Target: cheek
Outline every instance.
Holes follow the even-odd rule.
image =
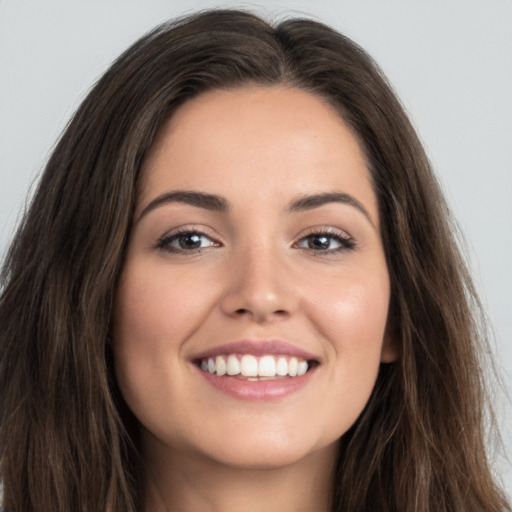
[[[188,288],[180,285],[179,280],[174,281],[167,279],[154,270],[141,265],[133,264],[126,266],[121,278],[116,299],[114,314],[113,334],[116,374],[118,382],[124,395],[135,395],[140,391],[136,383],[143,383],[142,389],[149,388],[159,371],[165,367],[170,371],[177,362],[177,358],[168,356],[178,354],[180,349],[180,331],[184,330],[183,320],[190,318],[190,306],[187,307],[188,315],[184,314],[185,304],[189,303],[186,297]]]
[[[331,423],[339,428],[341,433],[350,428],[364,408],[371,394],[379,371],[384,340],[389,302],[389,282],[386,271],[361,275],[354,273],[344,279],[333,279],[315,283],[316,293],[311,292],[308,310],[324,344],[328,358],[333,364],[328,366],[331,393],[325,395],[323,406],[331,411],[336,420]],[[321,284],[322,291],[318,291]]]
[[[151,268],[147,269],[134,267],[126,269],[122,277],[116,301],[114,323],[115,339],[123,341],[117,345],[120,350],[141,351],[145,353],[151,351],[168,350],[171,343],[177,350],[182,339],[186,338],[188,332],[193,331],[206,312],[205,304],[208,294],[198,281],[187,279],[179,274],[166,275],[163,268],[159,273]]]
[[[116,374],[118,382],[124,394],[129,392],[134,395],[138,393],[137,382],[142,383],[142,389],[147,389],[153,381],[156,385],[157,374],[175,378],[187,361],[181,356],[183,345],[207,320],[216,302],[218,284],[212,281],[213,275],[211,271],[195,272],[192,279],[189,273],[172,271],[164,265],[139,264],[135,258],[126,265],[121,278],[117,294],[114,312],[113,335]]]
[[[183,344],[204,321],[209,309],[207,304],[211,302],[208,293],[198,293],[199,282],[189,278],[185,280],[184,273],[166,272],[164,267],[155,268],[148,265],[140,265],[132,262],[124,267],[115,303],[113,330],[113,345],[116,379],[124,399],[135,415],[149,431],[162,432],[170,428],[165,422],[166,414],[155,414],[155,411],[162,411],[171,404],[180,404],[182,391],[186,386],[185,380],[189,372],[181,353]],[[204,292],[204,281],[200,283]]]
[[[322,279],[317,279],[310,283],[310,292],[306,295],[308,303],[307,309],[314,318],[313,322],[329,342],[339,356],[360,353],[380,353],[382,346],[386,326],[389,304],[390,286],[386,268],[382,265],[377,272],[371,270],[364,272],[349,269],[345,270],[338,275],[327,276]]]

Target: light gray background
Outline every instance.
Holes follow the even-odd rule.
[[[512,0],[286,0],[250,2],[216,2],[195,0],[90,0],[83,2],[68,0],[0,0],[0,257],[5,252],[28,190],[70,116],[91,85],[121,51],[150,28],[166,19],[207,7],[245,7],[274,17],[282,14],[311,15],[335,27],[354,39],[370,52],[384,69],[411,115],[443,184],[450,203],[466,236],[472,268],[496,334],[496,350],[508,390],[512,384],[512,269]],[[509,458],[512,446],[511,403],[496,397]],[[495,467],[503,477],[508,494],[512,494],[512,472],[510,463],[500,458]]]

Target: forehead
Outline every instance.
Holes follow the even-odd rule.
[[[144,163],[140,203],[150,201],[151,197],[168,189],[202,189],[206,192],[229,196],[236,200],[281,197],[336,189],[355,195],[377,219],[377,207],[364,154],[356,138],[335,109],[318,97],[297,88],[275,87],[248,87],[232,90],[216,90],[203,94],[183,104],[162,127]]]

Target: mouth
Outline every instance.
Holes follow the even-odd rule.
[[[241,341],[216,347],[196,355],[191,361],[208,383],[218,390],[238,399],[259,400],[272,400],[282,398],[300,389],[310,381],[317,367],[321,364],[320,360],[313,355],[287,342],[275,340],[260,340],[258,341]]]
[[[313,368],[318,365],[318,361],[311,359],[307,360],[299,357],[282,354],[275,355],[271,354],[265,354],[261,356],[250,354],[231,353],[197,359],[194,362],[202,371],[222,377],[234,377],[241,380],[245,380],[254,382],[278,380],[301,377]]]

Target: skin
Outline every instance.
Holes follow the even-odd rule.
[[[356,420],[371,394],[381,362],[392,362],[397,356],[386,334],[390,283],[380,235],[377,203],[363,153],[355,137],[332,107],[309,93],[286,87],[249,87],[235,90],[208,92],[182,105],[162,129],[147,158],[116,304],[114,323],[114,349],[117,379],[125,400],[141,423],[143,456],[147,477],[147,511],[327,510],[338,440]],[[199,352],[240,339],[262,340],[271,338],[283,339],[313,354],[319,363],[303,387],[282,399],[247,401],[227,395],[207,383],[192,360]],[[164,202],[147,209],[156,197],[175,190],[196,191],[223,196],[230,210],[219,212],[179,202]],[[301,211],[288,212],[288,205],[301,196],[334,192],[349,194],[361,207],[334,201]],[[177,228],[192,228],[203,233],[201,250],[170,252],[180,241],[170,238]],[[329,230],[327,251],[310,247],[311,234]],[[337,251],[340,236],[355,245]]]

